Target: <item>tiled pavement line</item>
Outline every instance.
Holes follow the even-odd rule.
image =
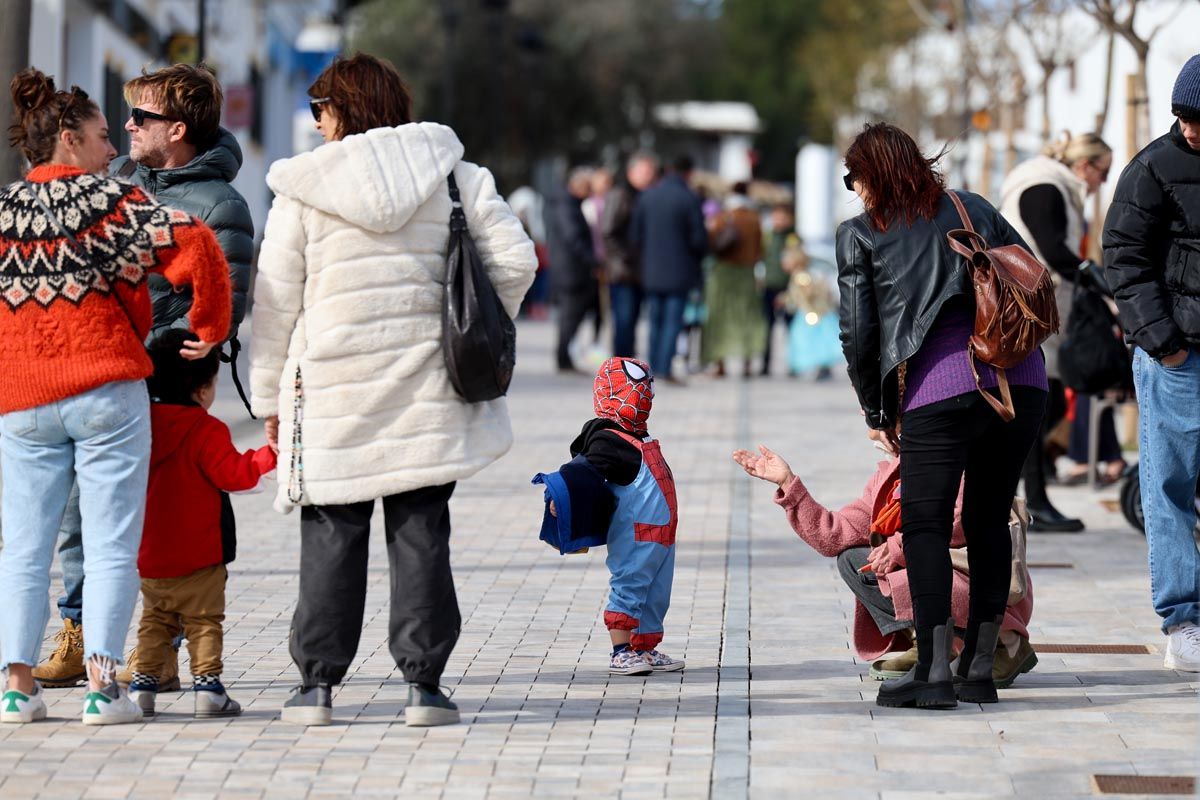
[[[710,796],[723,799],[748,797],[750,773],[750,558],[750,482],[735,475],[731,488],[732,492],[727,549],[723,627],[717,683],[717,715],[714,732],[714,756]],[[750,440],[748,383],[743,380],[739,386],[735,447]]]

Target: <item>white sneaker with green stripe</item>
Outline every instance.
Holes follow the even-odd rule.
[[[45,719],[47,714],[47,708],[44,701],[44,695],[39,684],[35,681],[33,690],[31,694],[26,694],[16,690],[5,691],[0,699],[0,723],[13,724],[22,724]]]
[[[84,699],[82,722],[86,725],[102,725],[135,723],[144,721],[141,707],[136,703],[113,681],[102,689],[88,691]]]

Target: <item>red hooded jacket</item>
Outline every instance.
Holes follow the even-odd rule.
[[[221,491],[236,492],[255,488],[263,475],[276,468],[276,456],[269,446],[239,454],[233,444],[229,428],[201,407],[154,403],[152,407],[152,450],[145,523],[138,559],[138,569],[142,578],[166,578],[181,577],[202,569],[224,563],[221,518]]]

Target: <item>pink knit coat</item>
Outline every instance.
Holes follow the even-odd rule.
[[[837,512],[823,506],[812,496],[799,478],[795,478],[787,487],[776,491],[775,502],[783,508],[794,531],[822,556],[835,557],[851,547],[869,546],[869,529],[871,521],[886,501],[886,489],[899,474],[899,459],[881,462],[859,498]],[[869,662],[889,652],[909,649],[908,640],[899,634],[882,635],[864,605],[856,601],[853,640],[859,657]],[[879,584],[884,595],[892,598],[898,619],[913,619],[913,612],[902,543],[902,532],[885,539],[896,568],[891,573],[879,576]],[[1028,590],[1021,601],[1007,608],[1002,628],[1028,638],[1027,626],[1033,609],[1033,586],[1026,574]],[[969,577],[966,573],[954,570],[952,589],[952,612],[957,626],[965,627],[968,615]],[[961,523],[961,487],[955,510],[951,547],[965,547],[966,542]]]

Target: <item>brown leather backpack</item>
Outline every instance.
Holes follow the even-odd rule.
[[[969,341],[968,354],[972,371],[981,394],[1005,421],[1011,421],[1016,415],[1005,370],[1021,363],[1052,334],[1058,332],[1060,323],[1054,288],[1049,271],[1032,253],[1017,244],[992,248],[974,228],[965,208],[955,192],[949,194],[962,220],[963,228],[950,231],[947,235],[949,246],[966,259],[974,287],[976,309],[974,332]],[[981,387],[975,359],[995,367],[1001,397],[999,401]]]

